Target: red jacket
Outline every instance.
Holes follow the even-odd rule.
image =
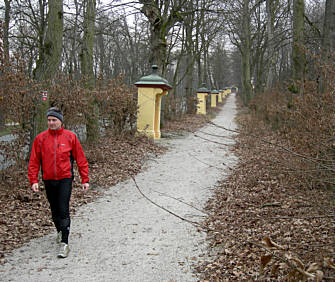
[[[82,182],[85,183],[89,182],[88,171],[88,164],[82,148],[78,139],[74,133],[68,130],[62,128],[58,130],[50,130],[50,129],[39,134],[34,141],[31,153],[28,170],[29,184],[38,183],[38,175],[41,165],[42,167],[42,176],[43,180],[58,180],[66,178],[73,178],[73,160],[75,160],[77,164]]]

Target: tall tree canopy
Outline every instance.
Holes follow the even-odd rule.
[[[9,54],[18,54],[26,64],[26,71],[30,76],[40,80],[51,78],[59,71],[76,79],[83,76],[88,77],[92,88],[100,73],[105,78],[112,78],[122,74],[125,82],[131,86],[140,76],[148,74],[153,63],[159,65],[160,73],[174,84],[174,96],[184,100],[192,96],[192,92],[204,82],[211,88],[221,88],[233,85],[240,87],[243,100],[247,105],[255,94],[275,85],[280,81],[295,80],[303,81],[306,77],[312,78],[315,72],[308,72],[306,54],[319,54],[326,58],[333,49],[334,35],[334,24],[332,19],[333,1],[319,0],[308,1],[300,0],[289,1],[283,0],[269,1],[249,0],[203,1],[188,0],[168,1],[149,0],[129,1],[85,1],[71,0],[64,3],[60,1],[32,0],[6,0],[2,5],[4,24],[4,46]],[[240,68],[235,65],[241,63]]]

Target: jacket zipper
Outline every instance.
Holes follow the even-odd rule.
[[[55,151],[54,163],[55,173],[55,179],[57,179],[57,162],[56,164],[57,156],[57,134],[55,134],[54,137],[54,141],[55,147],[54,145]]]

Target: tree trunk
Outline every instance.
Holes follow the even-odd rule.
[[[93,69],[93,58],[94,40],[95,24],[96,4],[96,0],[86,0],[86,7],[84,15],[84,28],[83,43],[81,52],[80,56],[81,64],[81,74],[85,77],[86,83],[86,87],[91,91],[94,87],[94,81],[95,81]],[[95,100],[91,97],[88,97],[89,103],[90,103],[88,112],[86,115],[86,124],[87,142],[94,143],[98,139],[99,133],[98,107]],[[92,95],[89,90],[87,95]]]
[[[48,25],[45,37],[45,40],[41,47],[39,57],[34,74],[36,79],[42,82],[45,88],[41,90],[47,90],[48,80],[54,79],[58,72],[61,62],[63,43],[63,0],[55,0],[53,1],[49,1],[48,8],[49,8],[47,22],[48,20]],[[36,103],[36,110],[34,115],[32,128],[30,136],[30,149],[37,134],[41,132],[47,128],[46,112],[49,106],[49,99],[43,102],[41,98]],[[40,7],[42,13],[45,7]],[[42,17],[41,21],[43,21]]]
[[[175,2],[170,0],[161,1],[151,0],[140,0],[139,2],[143,5],[141,11],[147,18],[150,24],[150,45],[151,51],[149,59],[149,63],[158,65],[161,75],[164,77],[166,73],[168,64],[167,57],[167,44],[166,39],[169,33],[171,28],[175,25],[175,23],[182,20],[180,13],[181,8],[180,4],[184,1],[179,2]],[[161,103],[162,103],[161,110],[162,108],[161,117],[161,127],[163,127],[165,122],[165,113],[167,113],[169,105],[166,102],[167,98],[163,96]]]
[[[274,36],[274,5],[273,0],[266,0],[267,23],[267,27],[266,25],[267,30],[268,48],[268,52],[269,62],[268,71],[266,79],[266,87],[267,89],[272,87],[273,85],[275,70],[275,63]]]
[[[70,32],[69,54],[68,65],[68,70],[69,74],[72,79],[80,79],[80,62],[78,58],[77,46],[80,41],[80,32],[81,27],[79,27],[79,23],[80,11],[81,7],[77,0],[74,0],[75,13],[73,21],[73,28]]]
[[[81,64],[81,74],[86,77],[87,82],[87,86],[90,90],[94,88],[94,83],[93,60],[94,38],[95,27],[96,0],[86,0],[86,8],[84,16],[83,28],[84,32],[83,39],[82,48],[80,56]]]
[[[169,0],[162,1],[150,0],[141,0],[139,1],[143,6],[141,11],[147,18],[150,24],[150,29],[151,37],[150,41],[151,51],[149,62],[151,64],[157,64],[159,68],[161,75],[164,77],[166,73],[168,63],[167,58],[167,43],[166,38],[169,33],[171,28],[178,22],[182,21],[182,17],[180,12],[185,1],[176,2]]]
[[[194,65],[195,59],[194,61],[195,54],[193,54],[194,46],[194,44],[192,36],[192,32],[194,27],[193,23],[194,21],[194,17],[192,13],[191,15],[186,16],[184,20],[185,34],[185,40],[186,62],[186,77],[185,75],[186,80],[185,84],[186,108],[186,112],[190,114],[195,113],[194,95],[192,87],[193,85],[193,77],[194,73],[193,72]],[[193,9],[192,4],[192,2],[190,2],[189,7],[190,11],[191,10]]]
[[[149,63],[152,65],[156,64],[159,68],[161,71],[162,76],[164,76],[166,72],[166,68],[167,64],[166,59],[167,45],[166,40],[166,36],[163,32],[163,28],[161,23],[157,23],[152,27],[153,29],[151,35],[151,40],[152,52],[150,55]]]
[[[208,62],[208,45],[203,35],[202,37],[203,55],[203,79],[206,84],[208,89],[211,89],[212,85],[211,78],[209,77]]]
[[[152,65],[154,64],[157,65],[162,75],[164,75],[166,62],[165,63],[166,51],[166,41],[165,37],[167,34],[168,30],[163,28],[164,25],[163,20],[158,2],[150,0],[143,0],[139,2],[143,4],[141,12],[146,16],[149,21],[150,25],[150,44],[151,52],[149,58],[149,64]],[[166,5],[169,5],[169,1],[167,1]]]
[[[334,18],[335,10],[335,2],[332,0],[326,0],[325,6],[324,23],[323,31],[322,46],[321,45],[322,51],[322,55],[323,63],[328,65],[329,64],[334,64],[332,57],[333,53],[335,50],[335,16]],[[323,73],[321,73],[320,78],[319,85],[319,89],[320,93],[324,93],[326,89],[326,85],[327,83],[326,78]]]
[[[304,50],[304,0],[294,0],[293,11],[293,38],[292,55],[293,77],[294,81],[299,81],[304,82],[305,72],[306,58]],[[300,93],[303,93],[303,87],[297,88],[294,89]]]
[[[196,40],[195,40],[197,56],[196,59],[198,74],[198,84],[199,88],[202,84],[202,83],[206,83],[203,76],[203,70],[201,62],[201,51],[200,40],[202,32],[201,31],[201,22],[203,21],[204,15],[204,10],[202,9],[201,8],[198,16],[199,18],[196,23]],[[200,3],[196,2],[197,9],[199,8],[198,4]]]
[[[53,1],[49,1],[48,8],[49,6],[48,19],[48,25],[45,37],[45,40],[42,46],[42,49],[39,55],[35,72],[35,78],[40,81],[51,79],[55,77],[60,67],[63,43],[63,0],[55,0]]]
[[[243,5],[242,33],[241,47],[242,49],[242,76],[241,80],[243,94],[242,95],[244,104],[245,103],[247,106],[252,98],[252,94],[251,73],[251,67],[250,63],[251,57],[251,45],[250,23],[249,0],[244,0]]]
[[[4,67],[3,71],[7,72],[6,71],[9,61],[9,28],[10,18],[11,0],[5,0],[5,17],[3,27],[3,40],[4,60]],[[5,114],[3,110],[2,108],[1,110],[1,103],[0,106],[0,131],[4,129],[5,123]],[[5,98],[0,96],[0,101]]]
[[[11,4],[11,0],[4,0],[5,2],[5,15],[3,31],[3,45],[5,54],[5,58],[8,63],[9,57],[9,30],[10,16]]]

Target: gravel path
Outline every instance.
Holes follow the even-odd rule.
[[[54,233],[31,241],[6,258],[8,262],[0,267],[0,281],[150,281],[197,281],[197,277],[192,272],[191,265],[200,258],[196,257],[206,248],[205,234],[198,232],[195,227],[171,215],[147,201],[137,190],[132,179],[110,188],[103,196],[94,202],[81,207],[73,218],[70,239],[71,252],[67,259],[56,258],[57,247]],[[229,146],[208,142],[191,134],[187,136],[160,140],[170,148],[167,153],[152,161],[148,162],[145,169],[135,177],[139,187],[148,197],[160,205],[190,220],[197,221],[202,220],[203,213],[181,202],[182,201],[201,209],[204,205],[217,181],[228,172],[224,164],[232,166],[237,160],[229,151]],[[230,129],[235,128],[234,118],[236,113],[234,94],[230,94],[222,110],[213,121]],[[212,126],[205,126],[201,131],[219,135],[224,135],[229,138],[218,138],[198,132],[199,136],[227,144],[232,144],[231,133]]]

